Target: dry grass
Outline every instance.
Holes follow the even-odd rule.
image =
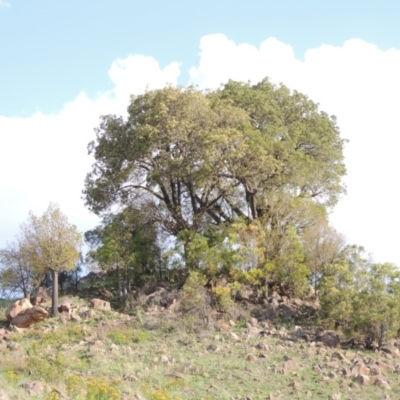
[[[391,364],[391,371],[384,371],[391,387],[390,391],[371,384],[367,388],[340,374],[334,364],[346,366],[344,362],[332,358],[333,351],[320,348],[301,341],[289,341],[278,335],[263,336],[242,321],[231,327],[228,323],[207,323],[193,315],[176,318],[156,317],[143,314],[140,320],[127,321],[114,314],[105,313],[92,320],[63,325],[56,317],[29,329],[25,334],[12,333],[8,341],[0,344],[0,388],[12,399],[27,399],[27,390],[20,385],[37,380],[47,384],[47,392],[30,398],[54,400],[60,398],[60,392],[70,399],[102,400],[111,399],[142,399],[165,400],[190,399],[267,399],[271,393],[281,399],[327,399],[335,393],[341,393],[341,399],[381,399],[387,392],[393,399],[400,390],[399,375],[394,372],[396,361],[389,359],[381,353],[358,353],[350,351],[353,359],[357,358],[371,364],[375,359]],[[11,342],[19,343],[20,348],[12,351],[6,346]],[[295,368],[284,367],[287,359],[294,361]],[[299,387],[293,388],[294,381]]]

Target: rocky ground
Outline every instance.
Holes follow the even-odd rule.
[[[236,308],[231,314],[203,313],[196,310],[184,314],[180,312],[175,296],[163,288],[142,297],[132,315],[113,311],[108,303],[102,300],[90,301],[77,298],[64,298],[61,303],[65,307],[59,317],[50,317],[27,328],[10,327],[3,310],[0,349],[0,400],[23,399],[153,399],[157,400],[184,399],[400,399],[400,343],[393,341],[374,351],[351,347],[334,332],[318,330],[309,326],[299,326],[289,323],[278,323],[270,318],[272,313],[310,311],[311,304],[292,302],[272,297],[264,304]]]

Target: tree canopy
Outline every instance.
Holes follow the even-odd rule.
[[[43,215],[38,217],[34,213],[30,212],[27,221],[21,224],[21,230],[18,242],[15,246],[9,246],[8,250],[14,249],[21,258],[20,265],[28,270],[31,274],[40,275],[51,272],[53,285],[52,296],[52,310],[53,314],[58,314],[58,272],[71,270],[75,268],[80,256],[80,249],[82,242],[82,236],[78,231],[76,226],[69,223],[67,217],[64,215],[56,204],[51,204]]]
[[[192,87],[184,88],[168,87],[132,97],[126,120],[114,115],[103,116],[97,131],[97,139],[89,144],[89,152],[96,159],[91,171],[86,177],[84,193],[87,206],[98,215],[106,215],[116,206],[123,208],[145,204],[155,224],[161,229],[176,237],[185,237],[185,246],[197,234],[206,236],[213,226],[221,229],[241,219],[247,223],[258,220],[265,232],[280,244],[274,251],[279,252],[287,232],[298,234],[333,206],[345,189],[341,180],[345,172],[343,160],[343,140],[340,136],[335,118],[319,110],[318,106],[303,94],[292,92],[283,85],[276,86],[266,79],[256,85],[231,81],[219,90],[204,93]]]

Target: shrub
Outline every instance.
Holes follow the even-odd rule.
[[[222,312],[226,312],[232,307],[234,303],[231,297],[231,288],[228,286],[215,286],[212,290],[213,299],[215,306],[217,310]]]
[[[190,311],[194,309],[199,309],[205,316],[205,310],[207,306],[207,296],[205,288],[206,279],[200,272],[196,271],[192,271],[187,279],[183,288],[183,295],[180,307],[182,311],[186,312]]]

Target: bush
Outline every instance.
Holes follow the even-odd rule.
[[[215,286],[212,290],[212,292],[214,304],[217,310],[222,312],[226,312],[232,307],[234,303],[231,297],[231,288],[228,286]]]
[[[197,309],[204,315],[208,304],[208,299],[205,288],[206,279],[200,272],[196,271],[192,271],[187,279],[183,288],[183,295],[180,307],[183,312],[188,312]]]

